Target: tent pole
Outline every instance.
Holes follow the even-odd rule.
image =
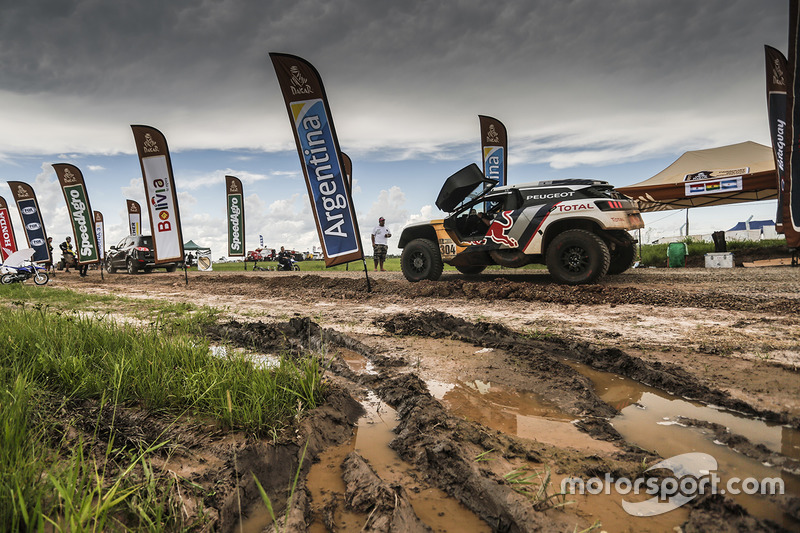
[[[686,212],[686,236],[688,240],[689,234],[689,210],[687,207]]]

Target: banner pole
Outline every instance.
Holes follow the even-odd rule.
[[[366,281],[367,283],[367,292],[371,294],[371,285],[370,280],[368,274],[368,269],[366,261],[364,257],[362,255],[362,261],[364,269]]]
[[[188,286],[188,270],[186,265],[186,261],[184,261],[183,266],[184,266],[185,282],[186,286]]]

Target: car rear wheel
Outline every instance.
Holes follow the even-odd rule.
[[[632,236],[625,231],[615,232],[614,237],[624,244],[616,244],[613,251],[610,252],[610,264],[607,274],[614,275],[622,273],[629,269],[634,263],[636,253],[635,246],[635,241]]]
[[[404,275],[408,281],[415,282],[426,279],[433,280],[439,279],[443,270],[443,264],[439,249],[436,244],[427,239],[414,239],[404,248],[401,258],[401,267]]]
[[[610,253],[606,244],[600,237],[593,233],[585,230],[574,229],[565,231],[554,238],[548,247],[546,253],[546,264],[551,275],[558,282],[570,285],[589,284],[595,282],[609,271]]]
[[[456,266],[456,269],[463,274],[468,275],[477,275],[485,270],[486,266],[480,265],[474,266],[476,265],[468,265],[466,266]]]
[[[128,274],[137,274],[138,272],[138,264],[137,266],[133,259],[129,258],[127,260],[126,266],[127,264],[127,270]]]

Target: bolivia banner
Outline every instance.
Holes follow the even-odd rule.
[[[498,186],[503,186],[507,184],[506,172],[507,170],[507,134],[505,126],[497,119],[487,116],[479,115],[483,166],[484,175],[488,178],[496,180]]]
[[[47,237],[37,199],[34,191],[32,187],[25,183],[16,181],[9,181],[8,184],[11,189],[14,198],[23,223],[24,230],[29,247],[35,250],[32,260],[34,262],[52,262],[52,258],[47,243]]]
[[[14,232],[7,203],[5,199],[0,195],[0,256],[4,262],[9,255],[17,250]]]
[[[769,46],[765,46],[766,64],[766,84],[768,111],[768,117],[774,156],[776,165],[778,199],[777,208],[776,228],[779,233],[783,233],[784,195],[786,185],[785,158],[787,150],[787,133],[786,129],[787,113],[787,61],[784,55],[778,50]]]
[[[133,200],[128,199],[126,200],[127,206],[129,229],[129,235],[141,235],[141,208],[138,202]]]
[[[225,176],[226,181],[227,199],[228,231],[228,256],[244,256],[245,252],[244,235],[245,237],[244,212],[244,201],[242,184],[240,180],[233,176]]]
[[[303,59],[291,55],[270,53],[292,126],[323,251],[326,267],[363,259],[362,247],[349,189],[346,183],[340,149],[321,78],[315,68]]]
[[[99,262],[100,258],[94,224],[94,216],[90,206],[84,180],[81,171],[75,166],[68,164],[53,164],[54,168],[61,186],[71,219],[76,251],[76,258],[79,264],[90,264]]]
[[[784,210],[783,226],[788,248],[800,248],[800,146],[798,146],[798,134],[800,134],[800,81],[797,74],[800,69],[800,51],[798,47],[800,43],[800,8],[798,0],[791,0],[789,18],[789,47],[788,72],[790,81],[787,93],[787,109],[789,117],[789,131],[788,138],[791,139],[789,159],[789,167],[787,171],[787,186],[783,193],[787,197],[783,203],[788,205],[788,212]]]
[[[177,195],[175,187],[173,171],[166,140],[162,133],[156,129],[148,126],[131,125],[139,157],[145,188],[155,255],[155,263],[178,261],[184,261],[183,239],[181,228]]]
[[[102,213],[98,211],[94,211],[94,217],[96,236],[98,246],[99,256],[101,260],[105,260],[105,247],[104,226],[104,222]]]

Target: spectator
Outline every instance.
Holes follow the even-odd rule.
[[[378,226],[375,227],[372,232],[371,237],[373,248],[374,268],[376,272],[379,267],[381,271],[385,271],[384,266],[388,248],[388,239],[391,235],[389,229],[385,227],[385,221],[384,217],[380,217],[378,221]]]

